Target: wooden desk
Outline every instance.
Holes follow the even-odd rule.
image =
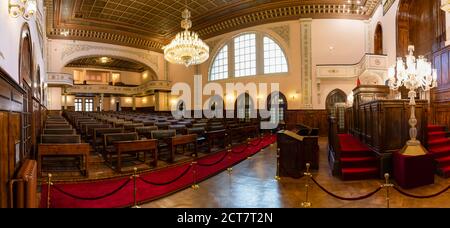
[[[223,147],[226,148],[227,146],[227,134],[225,129],[221,130],[209,131],[206,132],[208,144],[208,152],[210,153],[214,144],[214,140],[217,139],[222,139],[223,141]]]
[[[121,167],[121,155],[125,153],[137,153],[143,152],[144,154],[144,164],[146,161],[146,151],[153,152],[153,160],[152,165],[157,168],[157,147],[158,141],[153,139],[150,140],[125,141],[115,142],[114,141],[114,145],[116,149],[117,155],[117,162],[116,171],[120,173],[122,172]]]
[[[38,171],[40,176],[42,173],[42,167],[43,157],[48,156],[65,156],[76,157],[81,156],[82,164],[80,167],[80,171],[86,176],[88,176],[89,156],[89,144],[83,143],[78,144],[38,144]]]

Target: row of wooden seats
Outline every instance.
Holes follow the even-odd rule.
[[[74,157],[80,160],[78,169],[85,175],[88,176],[89,164],[89,145],[81,142],[81,138],[72,127],[64,118],[51,116],[47,119],[41,135],[41,142],[38,147],[38,166],[39,174],[41,175],[43,171],[47,171],[42,168],[44,162],[44,158],[53,157]],[[61,164],[61,160],[56,160],[57,164]]]

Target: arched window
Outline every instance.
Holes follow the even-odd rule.
[[[256,75],[256,34],[245,34],[235,38],[234,41],[235,76],[236,77],[248,76],[252,75]]]
[[[265,74],[276,73],[281,73],[288,72],[288,67],[286,59],[284,53],[280,47],[275,41],[268,37],[264,37],[263,42],[264,40],[264,72]]]
[[[375,34],[374,37],[374,54],[381,55],[383,54],[383,32],[381,24],[378,24],[376,28]]]
[[[222,48],[220,48],[212,62],[210,69],[209,76],[210,81],[218,80],[236,77],[254,76],[259,75],[279,73],[288,73],[288,65],[285,53],[279,44],[272,38],[262,33],[256,32],[254,33],[247,33],[241,34],[226,42]]]
[[[225,45],[218,53],[215,58],[212,65],[210,75],[210,80],[219,80],[228,78],[228,45]]]

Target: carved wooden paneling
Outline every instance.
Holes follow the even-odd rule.
[[[429,122],[436,124],[445,126],[450,127],[450,82],[449,78],[450,70],[450,47],[447,47],[433,54],[433,64],[437,71],[438,88],[432,90],[431,94],[431,98],[432,106],[431,104],[432,116],[432,120]]]
[[[328,133],[327,110],[287,110],[286,113],[286,125],[288,129],[292,129],[295,128],[296,124],[304,124],[314,128],[319,128],[320,137],[321,136],[326,136]]]

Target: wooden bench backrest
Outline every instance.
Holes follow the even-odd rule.
[[[133,133],[119,133],[105,134],[104,137],[104,143],[105,147],[108,146],[113,145],[114,142],[125,141],[133,141],[138,140],[138,136],[136,132],[131,132]]]
[[[74,144],[81,143],[81,139],[79,135],[41,135],[41,144]]]
[[[197,127],[195,128],[188,128],[187,130],[187,134],[191,134],[204,135],[205,133],[205,128],[203,127]]]
[[[72,127],[68,124],[48,124],[44,127],[47,129],[72,129]]]
[[[85,131],[87,135],[88,136],[92,136],[94,132],[94,129],[101,129],[110,128],[110,125],[108,124],[87,124],[89,125],[85,125],[86,130]]]
[[[76,133],[75,129],[44,129],[43,132],[43,134],[48,135],[75,135]]]
[[[116,148],[122,152],[128,152],[141,151],[156,150],[157,148],[157,140],[151,139],[147,140],[127,141],[117,141],[113,143]]]
[[[151,133],[152,139],[165,139],[173,137],[176,135],[176,131],[174,130],[158,130],[156,131],[152,131]]]

